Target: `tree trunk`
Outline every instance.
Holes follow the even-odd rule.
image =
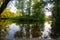
[[[0,9],[0,16],[4,10],[5,9],[7,5],[11,0],[5,0],[1,6]]]

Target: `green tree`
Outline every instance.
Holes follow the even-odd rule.
[[[54,5],[52,17],[52,30],[51,37],[52,37],[56,38],[60,36],[60,0],[54,0],[55,4]]]
[[[36,2],[38,3],[34,4],[33,9],[33,17],[34,17],[40,21],[42,22],[44,19],[44,14],[42,10],[43,10],[43,7],[41,3],[40,2]]]

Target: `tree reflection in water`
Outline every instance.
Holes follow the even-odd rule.
[[[9,38],[14,38],[12,37],[17,38],[25,38],[23,37],[28,38],[40,37],[41,35],[41,31],[43,27],[43,23],[38,23],[40,22],[36,23],[33,23],[29,24],[31,23],[26,24],[18,23],[15,22],[15,23],[11,21],[5,20],[1,20],[0,23],[0,37],[6,38],[4,37]],[[17,24],[17,25],[16,26],[16,24]],[[18,32],[18,30],[19,30],[19,31]]]
[[[0,38],[3,37],[5,37],[7,35],[9,26],[7,25],[11,24],[11,22],[6,20],[0,20]]]
[[[41,35],[41,33],[40,28],[38,24],[34,24],[32,28],[32,32],[31,30],[32,34],[33,39],[35,37],[40,37]]]
[[[56,25],[52,27],[51,27],[50,21],[47,23],[48,25],[46,25],[46,21],[45,24],[44,23],[39,23],[38,21],[37,23],[28,23],[29,24],[17,23],[15,22],[14,25],[13,25],[13,22],[7,20],[2,20],[0,21],[0,39],[1,37],[6,37],[7,36],[8,39],[9,35],[12,36],[11,34],[12,34],[12,32],[14,33],[13,36],[14,38],[37,38],[37,37],[41,37],[45,33],[45,36],[44,37],[46,36],[47,33],[49,33],[48,36],[52,38],[58,38],[60,36],[60,27],[59,26],[60,24],[56,23]],[[43,28],[45,28],[43,31]],[[44,27],[44,25],[46,26]],[[51,28],[49,28],[50,26]],[[13,31],[10,31],[13,30]],[[44,32],[44,33],[41,32]],[[46,27],[48,27],[46,28]],[[48,28],[48,30],[47,29]],[[50,29],[52,29],[50,30]],[[46,32],[48,32],[46,33]],[[51,32],[49,33],[49,32]],[[50,34],[51,33],[51,35]],[[17,25],[16,24],[17,24]],[[13,26],[12,25],[13,25]],[[49,26],[48,26],[49,25]],[[12,28],[11,27],[12,27]],[[11,29],[10,29],[11,28]],[[9,29],[10,29],[10,30]],[[8,36],[7,35],[8,35]]]
[[[28,24],[30,23],[26,24],[20,24],[20,26],[21,30],[16,32],[15,34],[15,38],[19,37],[17,38],[23,38],[23,37],[27,38],[31,38],[40,37],[41,36],[41,32],[40,27],[44,25],[36,23],[32,24]]]

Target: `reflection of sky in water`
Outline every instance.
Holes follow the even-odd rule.
[[[14,38],[14,34],[18,31],[21,30],[19,25],[18,27],[14,22],[13,24],[9,25],[9,32],[7,33],[9,33],[6,37],[6,38],[13,39]],[[44,29],[42,30],[44,30],[42,34],[42,37],[49,37],[49,33],[51,28],[51,24],[49,22],[45,22],[44,25]],[[25,36],[26,35],[26,31],[24,26],[23,28],[23,32]],[[30,35],[30,39],[32,37],[31,33]],[[30,31],[31,31],[31,30],[30,29]]]
[[[14,38],[14,34],[18,31],[20,30],[19,26],[17,26],[17,25],[13,23],[13,25],[12,23],[9,27],[9,35],[8,33],[7,38]]]
[[[47,22],[45,22],[44,27],[44,29],[42,37],[49,37],[49,33],[51,28],[51,24],[50,24]]]

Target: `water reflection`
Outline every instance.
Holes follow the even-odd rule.
[[[9,29],[8,34],[6,37],[9,38],[14,38],[14,34],[21,29],[19,29],[19,26],[18,26],[14,23],[8,26],[10,27],[7,29]]]
[[[15,22],[6,20],[1,20],[0,25],[0,37],[4,37],[9,39],[18,38],[33,38],[40,37],[41,36],[41,32],[43,28],[43,23],[39,23],[39,22],[32,24],[34,23],[30,24],[31,23],[25,24],[19,23],[19,24]],[[18,24],[18,25],[17,26],[17,24]]]
[[[41,40],[42,38],[42,40],[47,38],[50,39],[51,39],[51,37],[59,37],[60,33],[59,29],[60,29],[59,27],[51,27],[51,21],[46,22],[48,21],[44,22],[46,23],[38,23],[40,22],[29,24],[30,23],[26,24],[19,23],[19,24],[15,22],[6,20],[1,20],[0,25],[0,37],[4,37],[9,39],[22,38],[39,38],[39,36]],[[58,24],[57,23],[57,25],[58,25]],[[50,36],[50,34],[51,34],[51,35]],[[53,39],[54,38],[52,38],[52,39]]]
[[[56,23],[56,24],[52,26],[51,33],[51,38],[59,38],[60,40],[60,24],[58,23]]]
[[[41,36],[41,32],[40,28],[38,24],[35,24],[32,29],[32,37],[40,37]]]
[[[51,23],[49,22],[45,22],[44,25],[44,30],[42,36],[44,38],[50,38],[49,34],[51,33],[50,29],[51,31]]]
[[[9,26],[7,25],[11,24],[11,22],[6,20],[0,20],[0,37],[5,37],[7,35]]]
[[[36,24],[23,24],[21,25],[20,26],[21,30],[16,32],[15,37],[16,39],[16,37],[21,38],[25,38],[23,37],[28,38],[32,38],[41,36],[41,32],[40,27],[41,25],[39,24],[40,25]],[[43,26],[44,25],[42,25],[42,26]]]

